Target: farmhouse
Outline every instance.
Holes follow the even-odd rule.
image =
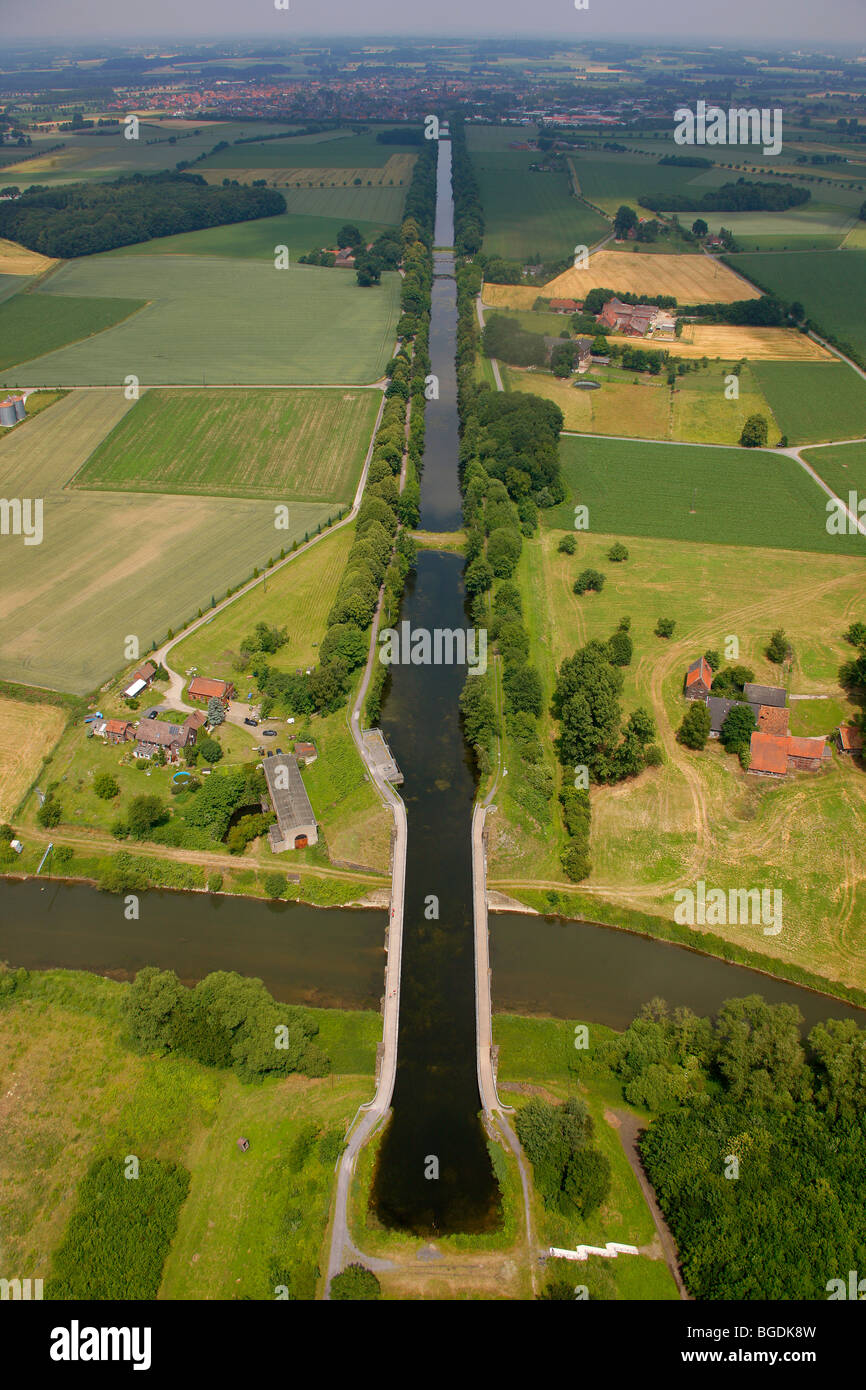
[[[606,302],[597,318],[600,327],[607,331],[621,332],[631,336],[653,336],[674,337],[676,318],[657,305],[647,304],[629,305],[614,297]]]
[[[687,699],[704,699],[708,697],[712,681],[712,669],[703,656],[688,667],[685,679],[685,695]]]
[[[232,683],[224,680],[201,677],[195,677],[190,683],[188,693],[190,700],[206,703],[212,698],[220,699],[226,707],[235,694],[235,689]]]
[[[761,733],[756,731],[751,735],[750,750],[751,757],[749,771],[758,775],[769,776],[785,776],[788,770],[787,737]]]
[[[592,361],[592,339],[581,337],[572,340],[545,335],[544,341],[549,364],[556,348],[567,344],[574,349],[576,358],[575,369],[579,374],[588,370]]]
[[[296,757],[289,755],[266,756],[263,765],[268,788],[278,824],[270,826],[268,836],[272,851],[277,854],[290,849],[300,849],[318,842],[317,825],[301,775]]]
[[[187,719],[182,725],[156,719],[145,718],[140,721],[136,730],[136,744],[133,755],[137,758],[150,758],[162,749],[169,761],[177,761],[180,750],[194,743],[197,735],[196,730]]]
[[[770,734],[757,731],[752,734],[750,747],[751,759],[749,771],[761,775],[785,776],[789,770],[817,771],[832,756],[824,737],[802,737]]]
[[[837,746],[840,753],[850,756],[862,756],[863,748],[863,733],[853,725],[840,725],[836,737]]]
[[[146,662],[135,671],[129,686],[122,693],[127,698],[133,698],[149,687],[157,669],[151,662]]]
[[[131,739],[134,735],[134,725],[130,720],[113,719],[106,721],[100,732],[108,744],[121,744]]]
[[[294,747],[295,756],[298,761],[308,765],[315,761],[318,756],[316,746],[313,742],[303,741],[296,741]]]
[[[578,311],[581,307],[580,303],[570,298],[556,298],[550,300],[550,311],[554,313],[563,314],[572,314]]]

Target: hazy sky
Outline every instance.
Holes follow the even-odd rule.
[[[797,40],[811,40],[820,46],[856,42],[866,45],[866,0],[722,0],[718,3],[690,3],[686,0],[589,0],[589,9],[576,11],[573,0],[420,0],[292,0],[289,11],[275,11],[274,0],[71,0],[0,0],[0,12],[5,37],[76,39],[83,43],[115,38],[170,36],[204,41],[229,35],[275,38],[317,34],[418,34],[433,38],[457,35],[562,35],[579,42],[580,36],[675,39],[716,39],[736,45],[752,42],[788,45]]]

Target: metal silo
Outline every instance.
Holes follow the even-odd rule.
[[[17,423],[17,417],[14,404],[10,399],[6,399],[0,402],[0,425],[5,426],[11,426]]]
[[[26,418],[26,413],[25,398],[20,395],[9,396],[14,408],[16,419],[19,420]]]

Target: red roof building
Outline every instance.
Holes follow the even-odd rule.
[[[685,680],[685,694],[687,699],[704,699],[709,695],[712,683],[712,669],[703,656],[688,667]]]
[[[840,725],[837,735],[837,745],[840,753],[848,755],[862,755],[863,749],[863,733],[854,725]]]
[[[191,700],[206,702],[212,698],[217,698],[227,704],[235,693],[234,686],[229,682],[217,679],[196,677],[190,683],[188,693]]]
[[[788,768],[788,737],[768,734],[756,731],[751,734],[750,751],[751,756],[749,771],[759,775],[786,776]]]

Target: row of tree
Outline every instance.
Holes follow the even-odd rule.
[[[810,191],[801,187],[770,182],[750,182],[742,177],[696,198],[692,195],[664,193],[643,195],[638,199],[640,205],[656,212],[664,210],[678,213],[684,211],[704,212],[721,211],[783,211],[806,203],[811,197]]]

